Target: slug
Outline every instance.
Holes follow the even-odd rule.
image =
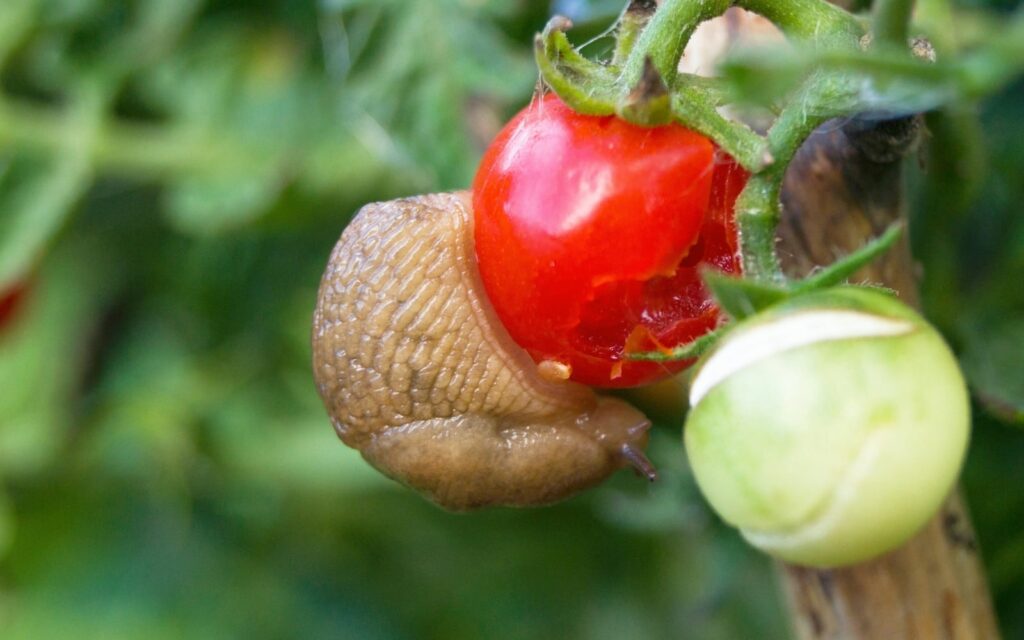
[[[473,248],[473,217],[467,192],[414,197],[364,206],[342,234],[331,255],[320,286],[313,324],[313,362],[316,384],[338,436],[379,471],[419,491],[446,509],[460,511],[495,505],[522,506],[549,504],[596,484],[628,464],[653,480],[654,470],[642,453],[650,424],[643,414],[621,399],[599,396],[588,388],[570,381],[557,363],[535,363],[508,335],[485,296]]]

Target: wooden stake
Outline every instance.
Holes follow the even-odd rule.
[[[804,640],[995,640],[999,634],[971,520],[958,490],[953,493],[939,513],[916,537],[899,549],[867,563],[843,569],[815,570],[780,564],[780,574],[797,638]],[[920,121],[914,117],[897,120],[856,120],[845,123],[829,122],[810,138],[789,168],[783,188],[783,220],[780,230],[780,255],[787,273],[800,276],[858,247],[905,214],[901,169],[903,157],[914,148]],[[895,249],[859,274],[863,280],[892,287],[908,304],[919,305],[916,281],[917,270],[905,235]]]

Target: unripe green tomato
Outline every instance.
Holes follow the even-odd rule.
[[[953,486],[965,453],[970,423],[968,394],[956,360],[938,333],[913,311],[887,294],[862,288],[845,287],[790,300],[738,325],[699,363],[690,391],[691,410],[685,428],[686,449],[699,486],[715,510],[753,545],[788,562],[819,567],[833,567],[864,561],[903,544],[931,518]]]

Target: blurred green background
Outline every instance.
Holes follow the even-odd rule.
[[[770,561],[749,549],[707,510],[686,467],[677,423],[657,425],[650,453],[663,478],[650,488],[627,474],[577,499],[546,509],[449,515],[380,476],[337,441],[312,384],[308,334],[319,274],[344,223],[366,201],[467,186],[482,148],[507,116],[526,103],[536,83],[530,39],[554,9],[575,18],[582,38],[604,30],[621,6],[602,0],[420,0],[1,0],[0,5],[0,291],[26,283],[24,303],[0,335],[0,637],[7,638],[555,638],[785,638],[788,630]],[[931,146],[910,168],[916,250],[922,262],[928,311],[962,356],[980,400],[964,479],[1006,638],[1024,638],[1024,432],[1014,425],[1024,414],[1024,82],[978,105],[961,105],[930,116]],[[983,26],[1018,3],[976,0],[959,7],[965,21]]]

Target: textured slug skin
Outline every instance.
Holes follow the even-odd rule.
[[[333,250],[321,284],[313,325],[313,365],[318,389],[339,437],[381,472],[418,490],[445,508],[459,511],[490,505],[524,506],[551,503],[597,483],[627,463],[622,452],[643,448],[649,423],[641,413],[621,400],[598,396],[588,388],[569,382],[550,382],[538,376],[536,364],[508,336],[486,298],[473,253],[473,220],[468,193],[422,196],[365,206],[346,229]]]

